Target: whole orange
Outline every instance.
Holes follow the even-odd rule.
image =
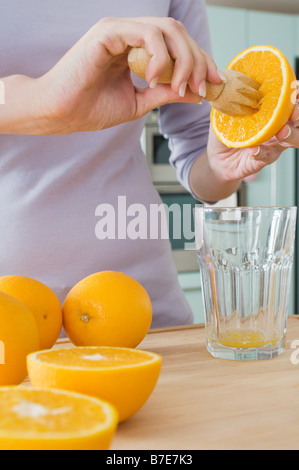
[[[0,292],[0,386],[5,385],[17,385],[21,383],[27,375],[26,360],[27,355],[39,349],[39,336],[36,322],[33,315],[28,308],[16,299],[4,293]]]
[[[72,342],[77,346],[114,346],[135,348],[143,339],[149,330],[152,319],[152,306],[150,298],[143,286],[134,279],[124,273],[111,271],[103,271],[88,276],[75,285],[68,294],[63,305],[63,324],[65,331]]]
[[[17,275],[9,275],[0,277],[0,291],[8,294],[14,297],[23,303],[34,315],[39,333],[40,343],[40,349],[50,349],[55,343],[60,334],[62,327],[62,310],[60,302],[52,290],[42,282],[29,277]]]

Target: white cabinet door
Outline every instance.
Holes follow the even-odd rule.
[[[275,205],[294,205],[296,201],[295,189],[296,185],[295,158],[295,151],[292,149],[286,150],[277,162],[265,168],[254,182],[248,184],[248,205],[266,204]],[[296,25],[299,26],[298,16],[292,15],[273,13],[256,12],[250,11],[248,14],[248,36],[249,46],[262,44],[269,45],[276,47],[284,53],[291,65],[295,68],[295,57],[299,52],[299,43],[296,44]],[[290,298],[289,313],[295,313],[295,294],[297,290],[295,287],[295,278],[293,269],[292,285]]]
[[[212,46],[213,53],[213,57],[219,69],[225,69],[231,60],[241,51],[247,47],[247,11],[242,9],[221,7],[208,6],[207,8]]]
[[[296,16],[278,13],[248,11],[248,33],[249,47],[256,45],[270,45],[278,48],[288,59],[291,64],[294,59],[294,46],[296,22]]]
[[[204,323],[204,308],[202,296],[201,283],[200,274],[198,271],[193,273],[180,273],[178,276],[180,285],[190,306],[194,316],[194,323]]]
[[[249,183],[247,189],[248,201],[248,205],[293,205],[295,202],[295,151],[292,149],[284,152],[283,156],[274,164],[265,168],[254,182]],[[276,47],[283,52],[293,67],[295,67],[295,56],[296,16],[274,13],[248,11],[248,46],[261,45],[270,45]]]

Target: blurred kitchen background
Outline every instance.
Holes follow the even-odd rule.
[[[219,69],[224,69],[234,56],[248,47],[261,44],[275,46],[283,52],[296,72],[299,80],[299,0],[206,0],[212,43],[214,59]],[[239,192],[227,200],[221,202],[221,206],[245,205],[249,206],[262,205],[298,205],[299,195],[299,167],[298,162],[299,150],[287,149],[277,163],[271,165],[262,170],[254,180],[243,182]],[[167,142],[159,131],[157,110],[153,110],[148,116],[146,125],[142,137],[142,144],[147,157],[153,180],[165,204],[170,205],[174,203],[195,205],[196,201],[180,186],[176,179],[175,173],[168,163],[169,153]],[[193,311],[196,323],[204,322],[199,273],[195,252],[183,250],[185,240],[174,240],[170,231],[174,260],[177,266],[179,282]],[[299,298],[296,286],[299,281],[299,247],[297,237],[289,313],[294,314],[299,313]]]

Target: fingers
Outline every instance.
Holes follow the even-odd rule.
[[[278,144],[265,144],[249,149],[248,148],[250,158],[256,161],[261,162],[262,162],[267,165],[273,163],[278,159],[281,154],[285,149],[285,148]]]
[[[294,147],[298,148],[299,146],[299,110],[297,106],[296,106],[292,114],[288,123],[280,130],[276,136],[279,141],[284,144],[288,144],[290,147]]]
[[[193,93],[202,97],[206,96],[206,89],[205,84],[207,79],[216,83],[220,83],[221,79],[218,74],[216,65],[212,59],[201,49],[188,33],[183,24],[175,20],[169,19],[164,19],[163,29],[163,33],[169,54],[175,61],[174,71],[171,85],[173,90],[183,98],[188,84]]]
[[[215,83],[221,83],[222,80],[218,73],[217,67],[212,58],[200,48],[196,42],[191,37],[182,23],[169,18],[164,20],[165,24],[161,25],[169,53],[175,61],[173,77],[171,85],[173,90],[183,98],[188,85],[192,92],[198,96],[205,97],[206,93],[206,81],[207,79]]]
[[[299,148],[299,109],[296,105],[293,111],[287,124],[281,128],[277,135],[266,143],[260,146],[255,147],[248,149],[250,152],[250,157],[256,160],[263,161],[268,163],[272,163],[274,161],[279,157],[282,152],[288,148]]]
[[[221,72],[219,72],[215,63],[211,57],[203,51],[196,44],[192,48],[195,59],[193,59],[193,67],[189,76],[188,80],[188,84],[193,93],[205,98],[206,94],[206,80],[215,83],[220,83],[225,77],[220,77]],[[178,65],[178,69],[180,69],[180,64],[177,60]]]
[[[102,20],[98,23],[98,31],[100,41],[111,55],[122,54],[128,46],[137,47],[144,47],[147,51],[151,58],[146,70],[146,79],[152,88],[157,84],[159,77],[169,63],[170,57],[174,59],[175,63],[171,85],[172,90],[180,97],[184,97],[188,88],[198,96],[205,97],[206,92],[205,85],[206,80],[216,83],[221,83],[223,77],[218,72],[216,65],[211,57],[199,48],[197,44],[188,33],[183,24],[171,18],[146,17],[144,18],[130,18],[124,19],[110,18]]]
[[[293,123],[297,123],[295,122],[299,121],[299,110],[298,106],[295,106],[295,107],[290,118],[290,121]]]
[[[153,24],[144,25],[140,22],[129,19],[107,18],[102,18],[90,31],[94,36],[100,46],[102,46],[110,56],[118,56],[127,51],[128,47],[144,47],[151,57],[152,65],[151,80],[161,73],[169,61],[169,54],[163,37],[163,33],[160,28]]]
[[[282,143],[289,144],[290,147],[299,148],[299,128],[294,126],[295,125],[288,124],[282,128],[277,135],[277,137]]]

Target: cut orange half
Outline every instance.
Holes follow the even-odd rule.
[[[55,388],[69,390],[97,397],[113,404],[117,409],[120,422],[130,417],[142,407],[151,394],[159,377],[161,366],[161,356],[151,352],[128,348],[106,347],[71,347],[37,352],[27,356],[27,365],[31,384],[35,387]]]
[[[111,441],[116,430],[118,418],[117,413],[113,406],[98,399],[70,392],[55,390],[33,389],[29,387],[11,387],[0,387],[0,450],[105,450],[109,449]]]
[[[259,145],[273,138],[288,121],[295,105],[296,95],[294,92],[296,88],[296,76],[291,66],[285,56],[277,49],[271,46],[260,45],[248,48],[236,56],[230,63],[227,68],[239,71],[254,79],[261,84],[260,90],[262,94],[259,110],[254,114],[246,116],[230,116],[212,109],[211,118],[212,127],[216,135],[226,146],[234,148],[251,147]]]

